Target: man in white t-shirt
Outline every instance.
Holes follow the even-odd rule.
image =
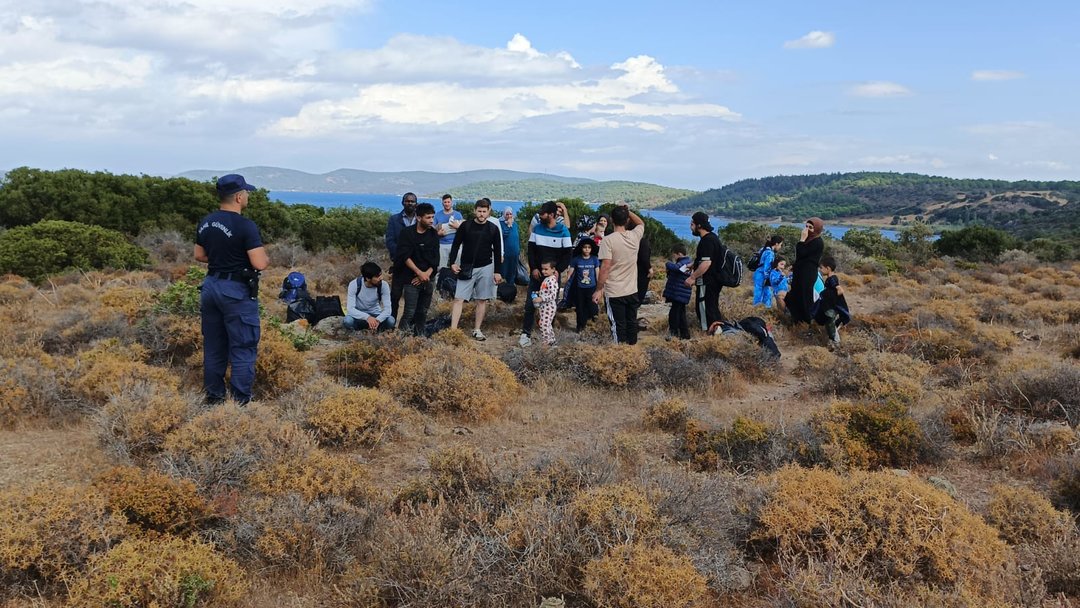
[[[453,200],[451,194],[444,194],[442,198],[442,208],[435,215],[435,226],[439,236],[440,268],[446,267],[453,263],[449,256],[456,232],[463,220],[462,214],[453,209]]]
[[[598,256],[601,262],[596,289],[593,296],[594,303],[599,304],[602,297],[606,298],[606,310],[612,326],[612,334],[616,343],[636,344],[638,331],[637,314],[640,303],[638,296],[638,254],[644,234],[644,222],[624,204],[611,211],[611,220],[615,230],[601,241]]]

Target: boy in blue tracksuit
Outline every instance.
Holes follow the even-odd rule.
[[[690,276],[692,261],[687,254],[686,246],[680,242],[672,247],[666,267],[666,282],[663,295],[666,301],[670,303],[669,318],[669,333],[672,338],[690,339],[686,308],[691,298],[692,293],[690,287],[686,286],[685,281]]]

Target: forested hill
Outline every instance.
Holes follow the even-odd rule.
[[[562,184],[578,184],[589,183],[594,180],[548,174],[488,169],[449,173],[420,171],[380,172],[351,169],[340,169],[322,174],[313,174],[295,170],[275,167],[257,166],[237,169],[219,170],[197,170],[184,172],[177,176],[199,181],[206,181],[227,173],[240,173],[252,184],[273,191],[336,192],[374,194],[402,194],[408,191],[419,193],[442,193],[453,188],[476,182],[492,180],[544,180]]]
[[[653,208],[697,193],[691,190],[671,188],[648,183],[624,181],[610,181],[570,184],[544,179],[517,180],[482,181],[450,189],[449,193],[459,200],[471,200],[485,197],[496,200],[546,201],[561,198],[579,198],[587,202],[608,203],[624,202],[643,208]]]
[[[664,209],[685,212],[701,210],[724,217],[758,219],[782,217],[785,221],[798,221],[811,215],[829,219],[878,218],[898,224],[919,219],[934,223],[955,224],[984,223],[1027,236],[1075,231],[1080,224],[1080,181],[1011,181],[982,179],[958,179],[914,174],[860,172],[771,177],[744,180],[663,205]]]

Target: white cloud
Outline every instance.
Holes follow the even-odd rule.
[[[912,94],[911,90],[904,86],[896,83],[885,81],[874,81],[856,85],[850,89],[850,94],[860,97],[874,98],[891,97],[908,96]]]
[[[466,44],[453,38],[400,34],[393,37],[382,47],[375,49],[354,50],[328,53],[308,68],[313,76],[320,79],[356,83],[384,82],[389,79],[399,83],[428,82],[452,79],[461,83],[506,84],[530,84],[560,80],[581,72],[581,66],[566,52],[547,54],[537,51],[524,35],[514,35],[505,48],[489,48]]]
[[[209,98],[218,101],[235,101],[243,103],[260,103],[283,98],[292,98],[303,94],[312,88],[309,84],[279,79],[257,79],[242,77],[244,78],[229,78],[224,80],[212,79],[193,80],[180,87],[188,96]]]
[[[1024,72],[1004,70],[977,70],[972,72],[971,79],[975,81],[1004,81],[1025,78]]]
[[[798,39],[786,41],[782,46],[786,49],[817,49],[830,48],[835,44],[836,38],[834,33],[816,30],[810,32]]]
[[[529,86],[471,86],[442,80],[415,84],[381,83],[361,87],[355,95],[339,99],[326,99],[305,104],[296,115],[275,121],[264,130],[268,134],[307,138],[324,134],[363,129],[379,124],[458,127],[463,125],[488,127],[497,130],[505,129],[527,119],[566,113],[583,113],[588,116],[655,117],[699,117],[737,120],[740,115],[723,106],[705,103],[687,103],[678,96],[678,87],[668,79],[661,64],[649,56],[637,56],[615,64],[600,78],[583,80],[566,77],[562,81]],[[662,130],[662,124],[640,121],[636,124],[626,123],[646,131]],[[659,96],[663,101],[636,101],[644,94]],[[534,57],[527,53],[520,53],[522,61],[531,61]]]
[[[586,121],[573,125],[574,128],[587,130],[590,129],[600,129],[604,128],[611,129],[615,129],[627,127],[636,128],[645,131],[656,132],[661,133],[665,130],[663,126],[656,123],[644,121],[637,121],[621,122],[605,118],[597,117]]]
[[[986,157],[991,161],[995,161],[999,160],[999,157],[992,153],[991,153]]]

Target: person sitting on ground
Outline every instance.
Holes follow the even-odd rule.
[[[346,315],[343,321],[345,327],[354,330],[367,330],[381,332],[395,329],[395,320],[391,313],[390,288],[383,284],[382,268],[377,264],[369,261],[361,265],[361,275],[349,283],[346,301]]]
[[[786,273],[787,267],[786,259],[778,255],[773,261],[773,267],[769,271],[768,277],[766,281],[766,287],[769,291],[771,296],[775,301],[777,308],[782,311],[784,310],[784,299],[789,289],[789,275]]]
[[[768,286],[769,273],[773,270],[773,261],[783,245],[783,237],[779,235],[773,235],[760,250],[758,256],[758,266],[754,269],[753,280],[754,294],[752,303],[756,306],[760,304],[768,308],[772,307]]]
[[[576,310],[576,332],[580,333],[584,329],[588,322],[598,315],[598,306],[592,302],[592,296],[595,291],[600,264],[599,259],[593,255],[596,247],[594,242],[589,236],[580,240],[576,246],[569,267],[571,274],[565,290],[567,294],[566,299]]]
[[[690,276],[692,261],[688,255],[686,245],[680,242],[673,245],[669,254],[669,260],[666,264],[666,281],[663,297],[670,305],[668,320],[669,324],[669,334],[672,338],[689,339],[690,337],[687,315],[687,306],[690,301],[692,293],[691,288],[685,285],[685,280]]]
[[[540,272],[544,278],[538,291],[530,295],[534,305],[539,310],[539,323],[541,336],[545,344],[549,346],[554,346],[556,342],[553,327],[553,323],[557,310],[558,280],[558,273],[554,262],[550,260],[545,260],[541,263]]]
[[[828,337],[832,346],[839,346],[840,342],[839,333],[839,327],[850,322],[850,315],[843,288],[839,285],[839,279],[836,273],[837,264],[835,259],[831,256],[824,256],[820,264],[820,272],[824,280],[824,289],[821,293],[821,297],[815,305],[814,320],[826,327]]]
[[[476,303],[473,336],[475,340],[482,341],[486,339],[481,329],[488,302],[496,297],[496,285],[502,282],[502,232],[497,225],[488,221],[491,205],[486,197],[475,202],[473,220],[459,225],[450,252],[450,260],[457,260],[460,249],[460,263],[453,263],[450,267],[457,277],[456,290],[451,316],[451,328],[457,328],[465,301],[475,299]]]

